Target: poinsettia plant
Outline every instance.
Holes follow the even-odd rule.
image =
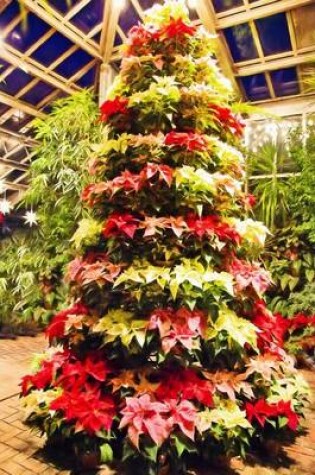
[[[132,28],[125,46],[122,68],[102,108],[100,117],[104,124],[104,139],[95,149],[88,168],[95,179],[83,190],[82,200],[93,216],[81,220],[72,241],[77,254],[68,267],[66,276],[74,304],[55,316],[46,331],[51,344],[60,349],[42,359],[38,371],[24,378],[22,388],[28,422],[51,435],[53,428],[84,451],[77,438],[82,436],[100,451],[103,460],[110,455],[126,464],[137,462],[137,473],[159,473],[159,468],[170,473],[187,473],[187,464],[197,457],[207,458],[209,453],[245,456],[253,440],[266,434],[265,425],[293,433],[297,432],[307,392],[284,351],[284,336],[288,329],[279,315],[274,315],[266,309],[262,296],[272,281],[259,257],[268,231],[264,225],[247,216],[254,200],[243,191],[244,159],[238,148],[244,124],[231,110],[231,89],[221,76],[212,55],[214,40],[205,30],[190,23],[187,10],[180,1],[171,0],[153,8],[143,24]],[[188,66],[183,76],[183,63]]]

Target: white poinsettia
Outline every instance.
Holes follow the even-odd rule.
[[[218,407],[214,409],[208,409],[197,414],[197,420],[196,425],[199,432],[202,433],[206,431],[211,429],[214,425],[219,425],[226,431],[240,427],[246,429],[252,428],[250,423],[246,417],[246,411],[242,411],[234,401],[222,401]]]

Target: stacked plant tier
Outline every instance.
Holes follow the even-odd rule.
[[[73,305],[55,316],[46,331],[52,348],[39,360],[37,371],[23,379],[22,390],[28,423],[38,428],[51,439],[69,440],[84,465],[89,455],[98,454],[102,462],[122,461],[127,468],[137,463],[130,473],[159,473],[159,467],[170,473],[187,473],[187,465],[194,460],[222,456],[244,455],[254,446],[266,439],[281,439],[298,431],[303,407],[307,397],[307,387],[283,349],[284,323],[265,308],[263,295],[271,280],[259,258],[268,230],[250,217],[251,198],[243,192],[244,160],[239,147],[245,125],[233,112],[233,95],[230,84],[219,71],[214,58],[215,39],[202,28],[192,24],[182,1],[169,1],[148,11],[144,24],[132,28],[123,51],[121,70],[101,110],[104,132],[102,142],[97,145],[89,166],[92,179],[81,197],[90,213],[79,224],[73,240],[76,255],[67,270],[66,278],[70,285]]]

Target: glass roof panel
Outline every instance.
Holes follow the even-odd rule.
[[[262,100],[270,98],[270,93],[267,84],[265,76],[263,73],[247,76],[239,78],[239,80],[244,90],[248,100],[255,101]]]
[[[127,5],[128,3],[128,7],[123,11],[122,12],[119,19],[119,25],[126,34],[127,34],[131,27],[138,24],[141,20],[137,12],[131,3],[130,0],[128,0]]]
[[[93,59],[91,55],[82,50],[78,50],[75,52],[61,63],[61,64],[56,67],[55,71],[62,76],[68,79],[85,66],[89,62]]]
[[[115,47],[121,45],[123,43],[122,39],[119,34],[118,31],[115,36],[114,43],[114,45]]]
[[[88,88],[93,86],[94,84],[96,72],[97,68],[94,66],[81,78],[76,82],[76,84],[83,88]]]
[[[30,82],[33,78],[33,77],[22,70],[18,68],[11,73],[7,76],[5,80],[0,82],[0,90],[6,93],[11,95],[15,95],[18,92]]]
[[[71,19],[71,23],[72,23],[85,33],[87,33],[98,24],[102,23],[103,19],[104,4],[104,0],[92,0],[81,10]]]
[[[295,95],[299,93],[299,87],[297,74],[296,67],[291,67],[293,68],[288,68],[274,71],[270,72],[272,82],[276,96],[280,96]]]
[[[35,14],[29,13],[27,17],[27,27],[24,25],[24,20],[19,23],[6,37],[5,41],[10,45],[21,52],[25,52],[29,48],[47,32],[50,28],[46,23],[39,19]]]
[[[31,104],[35,106],[43,100],[43,99],[54,91],[54,88],[44,82],[40,81],[31,89],[25,94],[21,97],[22,100]]]
[[[284,13],[279,13],[268,17],[259,19],[255,22],[258,30],[263,51],[266,56],[274,54],[292,50],[292,47],[289,32],[287,21],[286,17]]]
[[[32,116],[21,113],[20,117],[16,116],[12,116],[2,124],[2,126],[12,131],[17,132],[24,127],[30,122],[33,121],[34,117]]]
[[[19,8],[18,2],[11,2],[5,9],[1,11],[0,20],[0,28],[2,29],[6,26],[15,18],[17,14],[19,14],[20,9]]]
[[[49,5],[53,7],[53,8],[57,10],[61,13],[65,14],[70,10],[77,4],[81,1],[79,0],[49,0]]]
[[[239,62],[256,58],[258,57],[258,53],[254,41],[250,27],[248,23],[244,23],[239,25],[238,25],[224,29],[224,34],[233,58],[235,62]]]
[[[217,13],[221,12],[226,11],[233,8],[244,5],[243,0],[212,0],[213,5]]]
[[[32,54],[32,58],[44,65],[48,67],[52,63],[71,47],[74,45],[71,41],[57,32],[56,32],[41,46]]]

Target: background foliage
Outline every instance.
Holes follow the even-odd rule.
[[[64,265],[69,261],[71,252],[69,242],[75,228],[75,223],[83,214],[80,198],[81,191],[87,182],[87,161],[91,154],[93,144],[99,140],[101,126],[98,120],[98,107],[91,93],[86,90],[55,102],[51,114],[43,120],[37,118],[33,123],[35,137],[38,141],[35,159],[31,165],[29,173],[29,187],[18,207],[36,210],[39,225],[15,234],[0,243],[0,322],[19,322],[31,319],[44,322],[49,319],[51,307],[56,310],[60,302],[65,302],[65,289],[61,276]]]

